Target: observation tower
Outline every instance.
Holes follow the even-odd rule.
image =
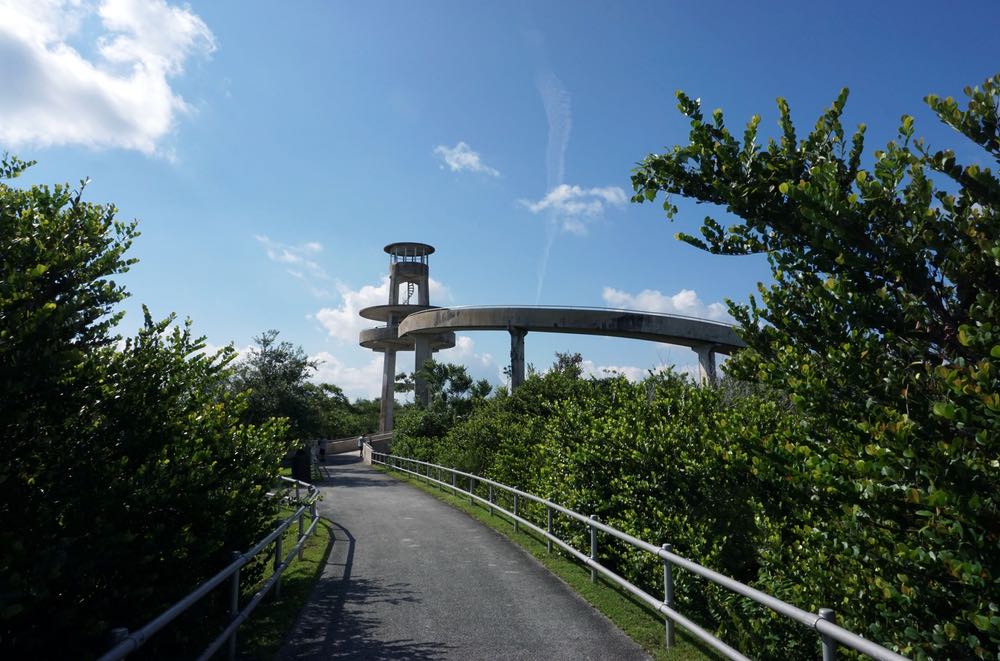
[[[400,351],[415,351],[414,371],[416,375],[435,351],[455,347],[455,332],[445,331],[400,337],[398,331],[399,323],[411,314],[436,308],[430,304],[429,287],[429,257],[435,250],[431,245],[414,242],[400,242],[386,245],[384,251],[390,255],[389,271],[390,281],[388,304],[368,307],[358,311],[362,318],[386,324],[361,331],[359,341],[361,346],[384,354],[379,432],[388,432],[393,430],[393,418],[396,354]],[[429,402],[429,394],[425,379],[415,378],[415,400],[425,407]],[[399,291],[405,284],[405,292]]]

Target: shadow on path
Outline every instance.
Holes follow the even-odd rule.
[[[376,578],[352,578],[356,541],[348,530],[336,522],[331,522],[333,545],[324,573],[296,626],[297,635],[276,659],[399,659],[434,660],[447,658],[453,646],[439,643],[419,642],[405,638],[386,641],[382,624],[372,607],[419,607],[421,601],[408,583],[389,582]]]

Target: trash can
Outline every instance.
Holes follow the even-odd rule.
[[[296,452],[292,460],[292,478],[298,480],[305,482],[311,482],[311,454],[303,448],[299,448]]]

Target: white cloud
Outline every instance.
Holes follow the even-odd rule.
[[[659,291],[647,289],[633,295],[610,287],[605,287],[602,292],[602,298],[607,304],[617,308],[666,313],[733,323],[734,322],[723,303],[717,302],[705,305],[694,290],[684,289],[671,296],[665,295]]]
[[[473,339],[467,336],[458,335],[455,347],[437,352],[435,356],[435,361],[442,362],[464,364],[471,368],[493,369],[498,365],[492,354],[487,352],[477,353]]]
[[[206,355],[214,355],[227,346],[228,345],[219,345],[209,341],[205,341],[205,347],[198,353]],[[233,363],[244,360],[253,350],[253,348],[249,346],[241,347],[235,346],[235,344],[230,344],[237,352]]]
[[[323,250],[323,246],[319,243],[314,241],[295,246],[288,245],[277,242],[264,235],[253,236],[264,248],[268,257],[272,261],[286,266],[286,272],[302,282],[313,295],[319,297],[327,297],[331,294],[324,286],[330,279],[328,274],[313,257]]]
[[[562,230],[584,236],[588,230],[588,224],[602,215],[608,206],[623,206],[627,200],[625,193],[620,187],[614,186],[586,188],[575,185],[560,184],[548,192],[544,198],[535,202],[527,200],[519,200],[520,204],[535,214],[547,212],[560,219]]]
[[[354,367],[346,365],[336,356],[326,351],[322,351],[310,356],[311,360],[317,361],[319,365],[310,380],[315,383],[331,383],[340,387],[348,397],[352,399],[362,397],[370,399],[379,397],[381,393],[383,358],[382,354],[373,354],[368,362],[360,367]]]
[[[357,343],[359,331],[374,326],[375,322],[361,318],[358,312],[365,307],[387,304],[389,299],[389,279],[386,274],[378,285],[366,285],[354,291],[342,283],[337,283],[337,289],[341,297],[341,304],[337,307],[321,308],[314,316],[331,337],[349,343]],[[451,298],[447,287],[432,278],[429,280],[431,301],[447,301]]]
[[[650,370],[655,374],[671,370],[676,373],[685,374],[696,383],[700,381],[700,371],[697,364],[684,364],[680,365],[667,363],[662,363],[650,367],[626,366],[598,366],[589,360],[584,360],[581,365],[584,377],[606,378],[618,375],[624,376],[627,380],[634,383],[644,381],[650,374]]]
[[[0,142],[10,146],[31,145],[46,146],[76,144],[99,148],[112,147],[137,150],[146,154],[171,155],[160,144],[174,127],[177,115],[191,111],[188,105],[171,87],[169,80],[183,73],[186,61],[194,55],[208,55],[216,49],[215,38],[205,23],[187,7],[170,6],[163,0],[104,0],[96,4],[77,0],[0,0],[0,111]],[[97,55],[89,59],[70,43],[85,38],[80,34],[89,17],[98,20],[102,29],[92,44]]]
[[[434,154],[440,157],[452,172],[470,171],[483,173],[495,177],[500,176],[500,172],[484,163],[481,159],[480,154],[472,150],[466,142],[460,141],[452,148],[442,145],[437,146],[434,150]]]

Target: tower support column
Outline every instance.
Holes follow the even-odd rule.
[[[519,386],[525,381],[525,368],[524,339],[527,333],[526,329],[516,328],[510,328],[511,344],[510,356],[511,366],[511,391]]]
[[[379,433],[391,432],[393,428],[394,393],[395,381],[395,374],[396,352],[395,350],[388,349],[384,351],[383,374],[379,426]]]
[[[702,385],[716,385],[718,380],[717,376],[715,348],[712,344],[704,344],[694,348],[699,360],[699,370],[701,377]]]
[[[415,339],[414,382],[415,396],[415,400],[418,405],[423,408],[427,408],[430,403],[430,395],[426,379],[422,375],[422,371],[425,363],[430,360],[432,355],[430,343],[430,336],[416,334]]]

